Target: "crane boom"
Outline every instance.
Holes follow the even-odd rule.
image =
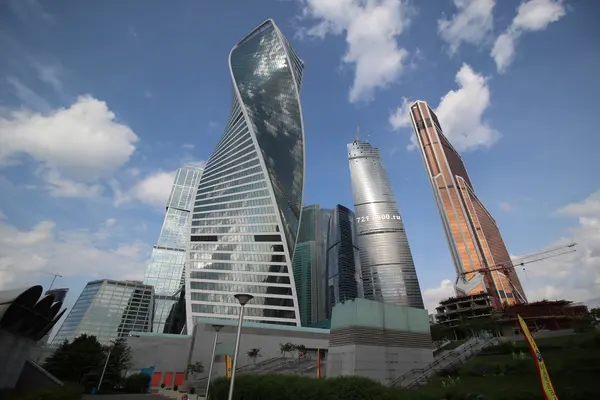
[[[515,260],[508,260],[502,263],[496,264],[492,266],[477,268],[469,271],[465,271],[460,274],[460,278],[464,278],[466,275],[474,273],[491,274],[495,271],[499,271],[502,272],[512,287],[514,291],[523,302],[526,303],[526,299],[522,293],[520,293],[516,286],[512,281],[510,275],[511,272],[516,272],[514,267],[519,266],[523,267],[526,265],[577,251],[574,247],[578,244],[573,242],[566,245],[563,245],[535,252],[524,255]]]

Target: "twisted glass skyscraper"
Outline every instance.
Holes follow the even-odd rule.
[[[379,150],[368,143],[356,140],[347,146],[355,207],[355,215],[358,233],[358,243],[363,276],[365,298],[373,300],[418,308],[424,308],[422,297],[407,237],[394,195],[380,157]]]
[[[209,159],[199,184],[193,211],[186,284],[187,327],[189,332],[195,318],[205,317],[235,319],[239,313],[239,304],[233,296],[237,293],[251,293],[255,298],[246,306],[245,319],[254,321],[283,324],[300,325],[299,310],[292,268],[292,263],[301,212],[304,177],[304,136],[299,93],[303,70],[303,63],[272,20],[267,20],[234,46],[230,53],[229,64],[233,87],[233,98],[229,118],[223,135]]]
[[[167,321],[170,314],[172,319],[175,305],[179,298],[180,292],[183,286],[185,253],[189,231],[190,212],[199,180],[203,169],[193,166],[185,166],[177,170],[169,198],[167,202],[165,217],[158,240],[152,251],[151,260],[146,271],[144,283],[155,287],[155,295],[152,331],[158,333],[182,333],[170,330]]]

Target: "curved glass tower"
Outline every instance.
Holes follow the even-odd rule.
[[[301,212],[304,177],[304,138],[299,92],[304,64],[271,19],[255,29],[230,50],[229,64],[233,87],[233,101],[224,134],[208,160],[198,187],[192,218],[186,280],[187,331],[191,331],[195,317],[237,319],[240,305],[233,296],[237,293],[250,293],[255,297],[246,307],[245,318],[256,322],[301,325],[291,260],[294,253]]]
[[[328,299],[327,308],[327,318],[331,318],[331,310],[335,304],[356,298],[364,298],[363,283],[359,251],[357,241],[356,218],[354,213],[346,207],[338,204],[333,211],[329,223],[327,238],[326,262]]]
[[[362,268],[365,298],[373,300],[418,308],[424,308],[422,297],[407,237],[394,195],[380,158],[379,150],[368,143],[356,140],[347,146],[355,207],[355,215],[358,233],[358,243],[360,251],[360,260]]]

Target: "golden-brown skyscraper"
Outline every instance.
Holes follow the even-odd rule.
[[[410,107],[411,116],[418,142],[432,186],[457,273],[455,288],[457,295],[472,295],[486,292],[492,297],[494,306],[499,309],[504,304],[525,303],[526,299],[518,277],[510,261],[510,256],[494,219],[477,197],[461,157],[444,135],[437,117],[425,101],[417,101]]]

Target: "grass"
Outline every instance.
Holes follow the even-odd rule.
[[[534,400],[543,398],[534,361],[525,342],[521,341],[490,348],[453,371],[446,371],[453,377],[441,376],[431,379],[427,385],[405,391],[401,399],[409,400],[426,399],[466,398],[465,394],[480,394],[487,400]],[[561,400],[600,399],[600,387],[597,383],[600,372],[600,333],[591,333],[541,339],[536,342],[543,356],[558,395]],[[521,358],[512,355],[520,352],[524,354]],[[449,397],[449,393],[459,397]]]

